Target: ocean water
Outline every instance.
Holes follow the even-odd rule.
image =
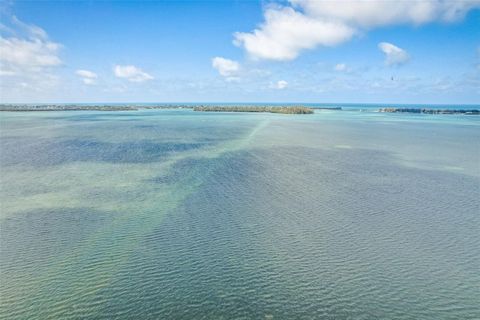
[[[480,118],[474,116],[387,114],[370,112],[318,111],[312,115],[202,113],[179,109],[112,112],[48,112],[0,113],[0,319],[440,319],[480,319]]]

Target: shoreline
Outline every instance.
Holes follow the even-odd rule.
[[[0,112],[37,112],[60,111],[130,111],[164,109],[189,109],[198,112],[223,112],[238,113],[242,112],[253,113],[268,113],[291,114],[313,114],[315,110],[346,111],[357,111],[364,112],[366,111],[384,113],[398,113],[419,114],[442,115],[480,115],[480,109],[474,108],[470,109],[466,108],[456,109],[413,107],[414,108],[394,107],[377,107],[369,109],[360,108],[355,110],[351,110],[338,106],[325,106],[283,105],[187,105],[183,104],[173,105],[150,105],[152,106],[138,104],[126,105],[64,105],[60,104],[42,105],[8,104],[4,104],[0,106]]]
[[[386,113],[404,113],[427,114],[457,114],[476,115],[480,115],[480,109],[442,109],[420,108],[380,108],[377,112]]]

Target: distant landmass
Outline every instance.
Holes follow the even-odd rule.
[[[313,114],[315,110],[302,106],[279,106],[281,107],[275,106],[234,106],[230,107],[222,106],[197,106],[193,108],[194,111],[209,112],[255,112],[270,113],[293,114]]]
[[[480,110],[476,109],[469,110],[465,109],[440,109],[418,108],[382,108],[378,110],[380,111],[378,112],[394,113],[411,113],[434,114],[469,114],[478,115],[480,114]]]
[[[25,104],[0,104],[0,111],[17,112],[46,111],[132,111],[144,109],[189,109],[200,112],[244,112],[267,113],[292,114],[313,114],[315,110],[338,110],[353,111],[348,108],[344,108],[337,106],[325,106],[283,105],[233,105],[201,104],[197,105],[189,104],[160,104],[156,105],[130,104],[119,105],[113,104],[98,105],[76,104],[41,104],[37,105]],[[408,108],[402,107],[375,107],[367,110],[369,111],[387,113],[404,113],[427,114],[453,114],[480,115],[480,109],[462,109],[428,108],[412,107]],[[365,111],[359,106],[357,111]]]
[[[0,105],[0,111],[26,112],[31,111],[125,111],[138,110],[138,108],[134,106],[124,106],[102,105],[59,105],[55,104],[49,105],[33,105],[9,104],[7,105]]]
[[[314,114],[314,109],[302,106],[216,106],[200,105],[196,106],[188,105],[156,105],[152,106],[126,105],[119,106],[115,105],[59,105],[55,104],[49,105],[18,105],[13,104],[9,105],[0,105],[0,111],[26,112],[29,111],[98,111],[129,111],[143,109],[193,109],[193,111],[210,112],[257,112],[270,113],[293,114]],[[340,108],[323,108],[326,109],[342,109]]]

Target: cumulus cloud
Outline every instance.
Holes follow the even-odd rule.
[[[62,47],[60,44],[49,40],[47,33],[42,29],[36,26],[26,24],[13,17],[12,24],[19,30],[14,32],[12,28],[7,30],[11,32],[9,37],[0,34],[0,67],[2,75],[14,75],[25,76],[32,73],[36,73],[45,72],[45,69],[61,65],[62,62],[59,56],[59,52]]]
[[[293,5],[302,9],[308,14],[318,18],[337,19],[349,24],[366,28],[397,24],[410,24],[419,25],[435,21],[452,22],[463,18],[468,11],[476,7],[480,7],[480,1],[476,0],[463,1],[441,0],[432,0],[428,1],[424,0],[397,1],[381,0],[341,0],[337,1],[321,0],[290,0]]]
[[[238,32],[234,34],[234,44],[238,46],[243,46],[251,57],[259,59],[286,60],[291,60],[296,58],[303,49],[311,49],[319,45],[328,46],[334,46],[351,38],[354,34],[355,30],[348,26],[339,22],[316,19],[308,16],[289,7],[271,7],[265,11],[265,22],[252,32],[248,33]]]
[[[60,65],[61,61],[57,54],[60,47],[58,44],[38,38],[30,39],[7,38],[0,37],[0,61],[12,68],[19,68],[23,69],[32,68],[40,68]]]
[[[272,88],[280,90],[284,89],[288,86],[288,82],[284,80],[280,80],[275,83],[271,85],[271,89]]]
[[[378,44],[379,49],[384,53],[386,57],[385,60],[386,65],[390,65],[390,66],[403,64],[409,60],[409,56],[407,52],[405,50],[398,47],[390,43],[386,42],[382,42]]]
[[[303,50],[315,48],[319,46],[333,46],[349,40],[355,35],[377,27],[400,24],[406,24],[419,25],[435,21],[450,22],[462,19],[469,10],[480,7],[480,0],[461,1],[441,0],[433,0],[429,1],[421,0],[399,1],[375,0],[290,0],[288,6],[268,6],[264,13],[264,22],[251,32],[238,32],[234,34],[234,44],[243,47],[250,56],[255,59],[288,60],[295,59]]]
[[[63,64],[60,55],[62,45],[50,40],[46,31],[37,26],[27,24],[22,22],[15,17],[2,20],[0,31],[0,90],[2,93],[2,100],[6,101],[20,98],[23,99],[28,99],[35,96],[44,95],[56,89],[59,83],[59,78],[54,70]]]
[[[91,71],[87,70],[77,70],[75,73],[81,78],[84,83],[85,84],[90,85],[95,84],[97,78],[98,78],[97,74]]]
[[[154,77],[149,74],[145,72],[141,69],[135,66],[131,65],[116,65],[113,70],[116,77],[126,79],[132,82],[142,82],[154,79]]]
[[[236,78],[235,76],[237,75],[240,70],[240,64],[236,61],[235,61],[221,57],[214,57],[212,60],[212,67],[216,69],[219,73],[221,75],[225,77],[228,79],[232,78]]]

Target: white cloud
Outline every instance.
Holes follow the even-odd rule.
[[[288,82],[284,80],[280,80],[270,86],[272,88],[281,90],[286,88],[288,86]]]
[[[253,59],[290,60],[295,59],[304,49],[312,49],[319,46],[333,46],[349,40],[355,35],[376,27],[399,24],[408,24],[419,25],[436,21],[449,22],[462,19],[469,10],[480,7],[480,0],[461,1],[443,0],[420,0],[400,1],[378,0],[290,0],[290,6],[268,6],[264,13],[264,22],[257,28],[251,32],[238,32],[234,34],[234,44],[243,47]]]
[[[42,29],[36,26],[26,24],[22,22],[15,17],[11,17],[8,21],[6,18],[3,22],[10,25],[2,25],[0,29],[0,89],[2,92],[4,100],[12,99],[12,97],[27,99],[27,97],[39,94],[46,94],[57,87],[59,83],[59,79],[54,70],[63,63],[59,55],[63,45],[50,40],[47,33]]]
[[[344,63],[339,63],[334,66],[334,70],[336,71],[343,72],[348,70],[347,65]]]
[[[98,77],[97,74],[91,71],[85,70],[78,70],[74,73],[80,77],[85,84],[90,85],[95,84]]]
[[[133,65],[116,65],[113,70],[116,77],[126,79],[132,82],[143,82],[145,81],[154,79],[154,77]]]
[[[235,61],[221,57],[214,57],[212,60],[212,66],[218,71],[220,75],[221,75],[228,78],[226,79],[233,79],[238,78],[234,76],[237,75],[240,70],[240,64],[236,61]]]
[[[88,85],[92,85],[96,84],[96,80],[94,79],[87,78],[83,78],[82,80],[84,83],[84,84]]]
[[[38,38],[30,39],[7,38],[0,37],[0,61],[13,67],[24,68],[38,68],[56,66],[60,65],[61,61],[57,54],[60,47],[58,44]]]
[[[480,6],[480,1],[476,0],[463,1],[441,0],[417,0],[401,1],[379,0],[340,0],[336,1],[322,0],[291,0],[290,2],[295,6],[303,9],[306,14],[319,18],[334,19],[342,21],[347,24],[366,28],[397,24],[411,24],[418,25],[435,21],[451,22],[463,18],[467,12],[473,8]]]
[[[399,65],[403,64],[409,60],[409,56],[407,52],[404,50],[390,43],[386,42],[382,42],[378,44],[378,46],[381,51],[385,53],[386,57],[385,62],[388,65]]]
[[[0,66],[2,74],[17,75],[23,75],[34,72],[43,72],[45,68],[60,66],[62,62],[59,56],[59,52],[62,46],[58,43],[50,41],[46,32],[39,27],[25,24],[13,16],[12,21],[19,29],[19,33],[24,33],[24,36],[17,35],[14,30],[10,30],[15,34],[9,37],[0,36]]]
[[[286,60],[291,60],[296,58],[302,50],[311,49],[319,45],[328,46],[334,46],[349,39],[354,35],[355,31],[348,26],[335,21],[317,20],[303,14],[288,7],[271,7],[265,11],[265,22],[251,33],[246,33],[238,32],[234,34],[234,44],[244,47],[251,57],[259,59]]]
[[[97,74],[91,71],[85,70],[77,70],[75,73],[79,76],[81,77],[94,79],[98,77]]]

